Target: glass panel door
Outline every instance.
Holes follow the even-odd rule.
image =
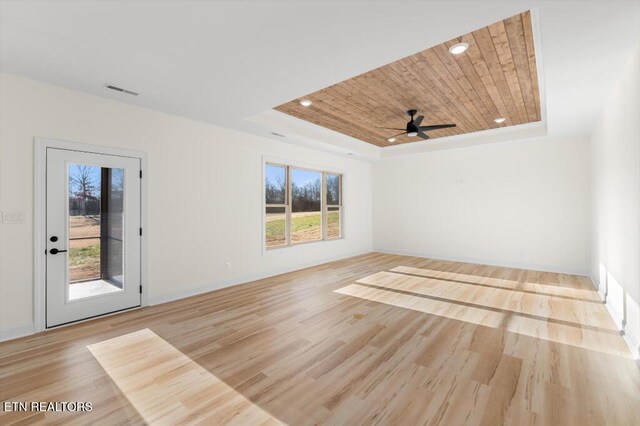
[[[140,305],[140,159],[49,148],[47,154],[47,324],[49,327]]]

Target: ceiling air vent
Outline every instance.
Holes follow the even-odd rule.
[[[125,89],[107,83],[106,85],[105,83],[105,87],[112,90],[124,93],[135,96],[137,96],[140,94],[139,93]]]
[[[285,137],[285,135],[275,132],[271,132],[270,134],[278,137]]]

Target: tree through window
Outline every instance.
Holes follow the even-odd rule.
[[[341,225],[342,219],[342,176],[338,174],[269,163],[265,167],[265,239],[267,248],[272,248],[300,243],[333,239],[342,237]]]

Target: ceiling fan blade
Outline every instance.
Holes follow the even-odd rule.
[[[425,116],[421,115],[416,118],[415,117],[414,123],[416,126],[420,126]]]
[[[375,127],[379,129],[392,130],[404,130],[406,133],[406,129],[402,128],[389,128],[379,127]]]
[[[430,139],[430,137],[425,133],[421,130],[417,133],[417,136],[423,139]]]
[[[406,131],[399,134],[395,135],[389,137],[388,139],[391,138],[395,138],[399,136],[405,135],[406,133]]]
[[[420,130],[425,131],[435,130],[440,129],[456,127],[456,124],[443,124],[439,125],[421,126],[420,125]]]

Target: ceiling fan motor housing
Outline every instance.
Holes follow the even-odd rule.
[[[407,124],[406,128],[406,132],[409,133],[415,133],[419,132],[419,128],[418,127],[414,122],[415,121],[409,121]]]
[[[414,117],[417,112],[417,110],[416,109],[412,109],[407,111],[407,114],[411,116],[411,120],[407,123],[406,130],[407,134],[415,134],[419,132],[420,131],[419,127],[416,123],[415,125],[415,121]]]

